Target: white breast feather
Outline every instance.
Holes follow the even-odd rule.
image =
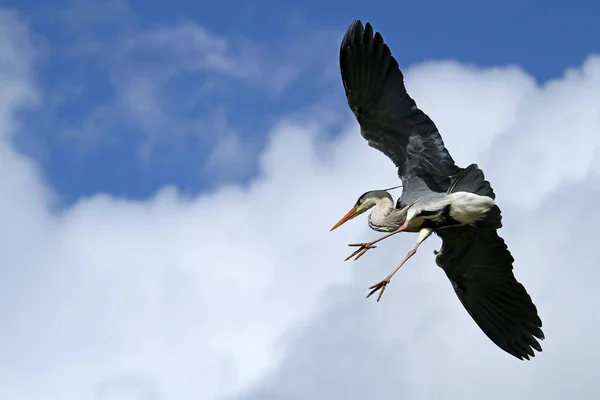
[[[459,222],[465,224],[472,224],[483,218],[495,204],[494,200],[489,197],[466,192],[458,192],[448,195],[451,205],[450,212],[450,216]]]

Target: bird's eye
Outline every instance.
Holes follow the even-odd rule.
[[[358,206],[365,203],[367,201],[369,192],[365,193],[359,197],[355,205]]]

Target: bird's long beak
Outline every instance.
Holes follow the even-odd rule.
[[[354,218],[359,215],[364,211],[360,210],[358,206],[355,206],[331,228],[330,231],[334,230],[346,222]]]

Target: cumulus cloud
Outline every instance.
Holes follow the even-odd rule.
[[[439,247],[439,240],[432,237],[394,279],[381,303],[364,299],[367,287],[382,278],[414,242],[413,235],[388,240],[355,263],[343,263],[350,243],[377,236],[358,220],[331,234],[328,230],[365,190],[391,186],[398,181],[391,162],[364,143],[351,116],[342,134],[332,139],[318,120],[281,121],[274,125],[259,160],[259,174],[245,187],[229,185],[190,198],[174,187],[165,187],[148,200],[135,201],[99,193],[57,213],[54,197],[35,161],[17,152],[10,137],[20,134],[17,112],[38,90],[29,76],[12,68],[2,69],[0,88],[10,82],[14,90],[0,92],[1,223],[0,228],[0,314],[4,323],[0,333],[0,398],[18,399],[246,399],[419,398],[537,398],[566,397],[590,398],[600,390],[595,364],[600,352],[594,344],[596,317],[600,311],[595,290],[599,276],[593,236],[600,214],[593,211],[598,192],[598,134],[600,127],[596,93],[600,93],[600,59],[591,57],[582,67],[540,87],[520,68],[479,69],[449,62],[417,66],[407,72],[407,85],[421,107],[437,122],[451,152],[460,163],[479,162],[494,185],[506,221],[502,233],[516,259],[515,272],[537,303],[547,336],[543,352],[526,364],[495,348],[465,312],[442,271],[435,266],[431,250]],[[26,33],[0,43],[0,59],[13,66],[31,63],[19,50],[30,46]],[[13,15],[3,13],[0,35],[27,30]],[[543,144],[534,161],[535,142]]]

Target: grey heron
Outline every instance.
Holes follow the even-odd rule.
[[[400,232],[418,232],[417,242],[402,261],[385,279],[370,287],[369,297],[379,290],[378,302],[392,277],[401,266],[415,254],[420,244],[434,232],[443,240],[440,252],[435,252],[437,265],[445,272],[462,304],[483,332],[501,349],[521,360],[536,356],[533,350],[542,351],[539,340],[543,340],[542,323],[536,307],[523,285],[517,281],[513,273],[513,258],[505,242],[496,231],[502,227],[501,211],[495,202],[495,192],[476,163],[463,168],[456,165],[433,121],[420,109],[406,91],[403,75],[389,48],[379,32],[374,33],[372,26],[355,20],[348,29],[341,43],[340,54],[341,75],[348,103],[360,126],[360,133],[370,146],[380,151],[390,158],[397,168],[403,190],[394,207],[393,197],[385,190],[372,190],[361,195],[353,207],[331,230],[373,208],[368,218],[369,226],[376,231],[387,232],[384,236],[371,242],[348,245],[359,247],[347,259],[360,257],[382,240]]]

